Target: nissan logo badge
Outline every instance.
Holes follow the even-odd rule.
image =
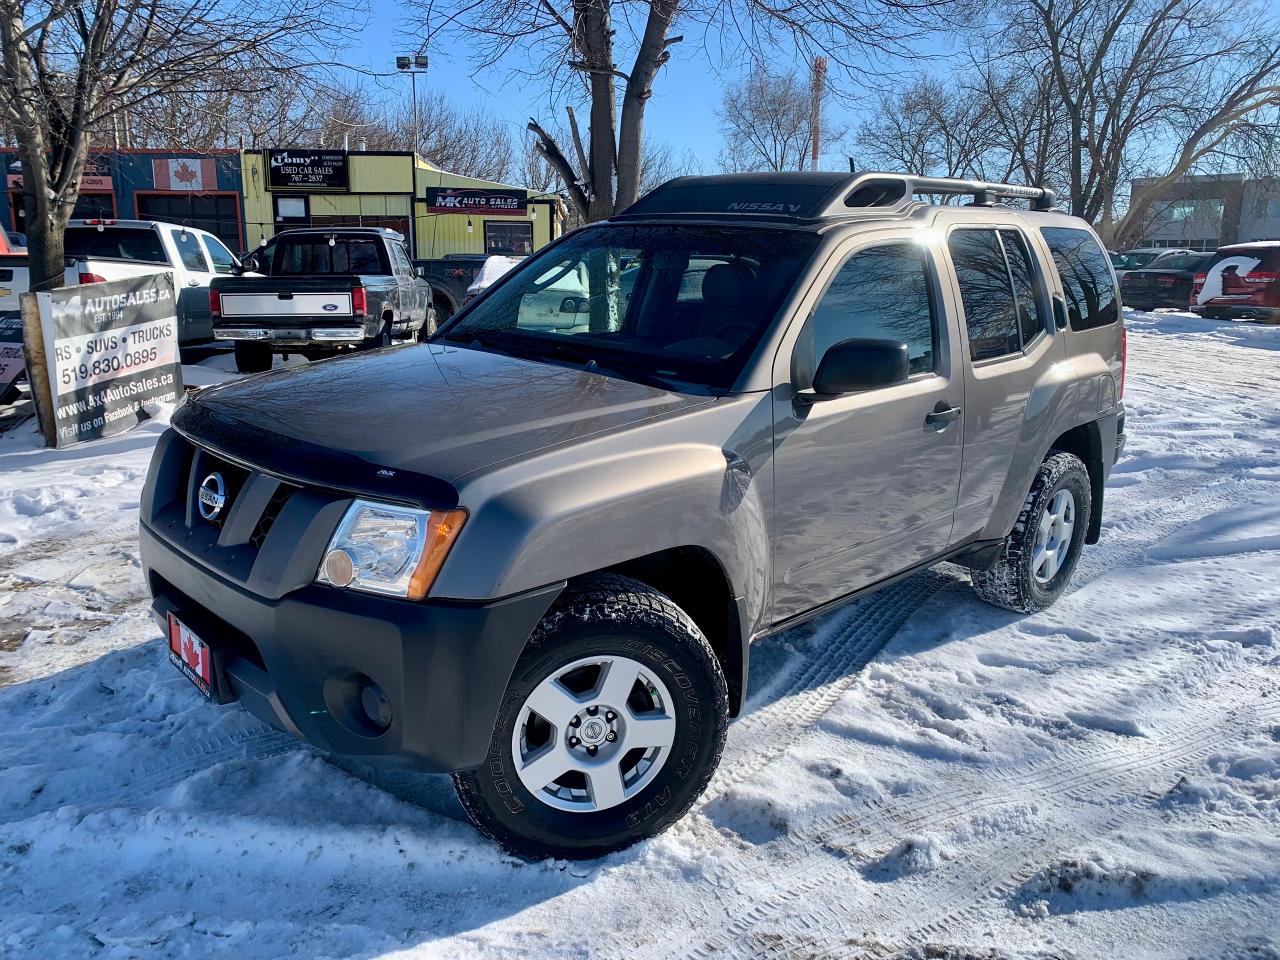
[[[201,517],[209,521],[215,520],[221,513],[226,501],[224,480],[221,474],[217,472],[212,472],[202,481],[198,493],[198,507]]]

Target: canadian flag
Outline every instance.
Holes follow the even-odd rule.
[[[169,641],[171,650],[198,676],[208,684],[211,680],[211,667],[208,647],[176,619],[170,619],[169,628]]]
[[[153,159],[153,166],[155,189],[169,191],[192,191],[199,192],[216,189],[216,168],[213,159]]]

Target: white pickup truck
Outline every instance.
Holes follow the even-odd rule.
[[[156,221],[90,219],[70,221],[66,232],[65,253],[68,263],[64,284],[72,285],[122,279],[172,270],[178,299],[179,342],[183,345],[212,341],[213,333],[208,290],[214,276],[238,272],[241,266],[234,254],[213,234],[191,227]]]

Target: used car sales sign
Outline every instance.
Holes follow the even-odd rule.
[[[271,190],[347,190],[349,185],[348,154],[342,151],[326,150],[305,150],[269,149],[265,151],[267,164],[267,187]]]
[[[37,294],[50,378],[57,448],[77,443],[119,434],[150,418],[144,407],[157,402],[176,403],[182,393],[174,283],[171,272],[69,288]]]

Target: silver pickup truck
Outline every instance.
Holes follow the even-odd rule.
[[[277,236],[245,258],[244,269],[263,275],[218,277],[210,287],[209,300],[215,339],[233,341],[238,370],[248,373],[269,369],[273,353],[298,353],[312,359],[352,350],[389,345],[393,338],[424,336],[435,330],[431,285],[416,275],[399,232],[381,228],[292,229]]]

